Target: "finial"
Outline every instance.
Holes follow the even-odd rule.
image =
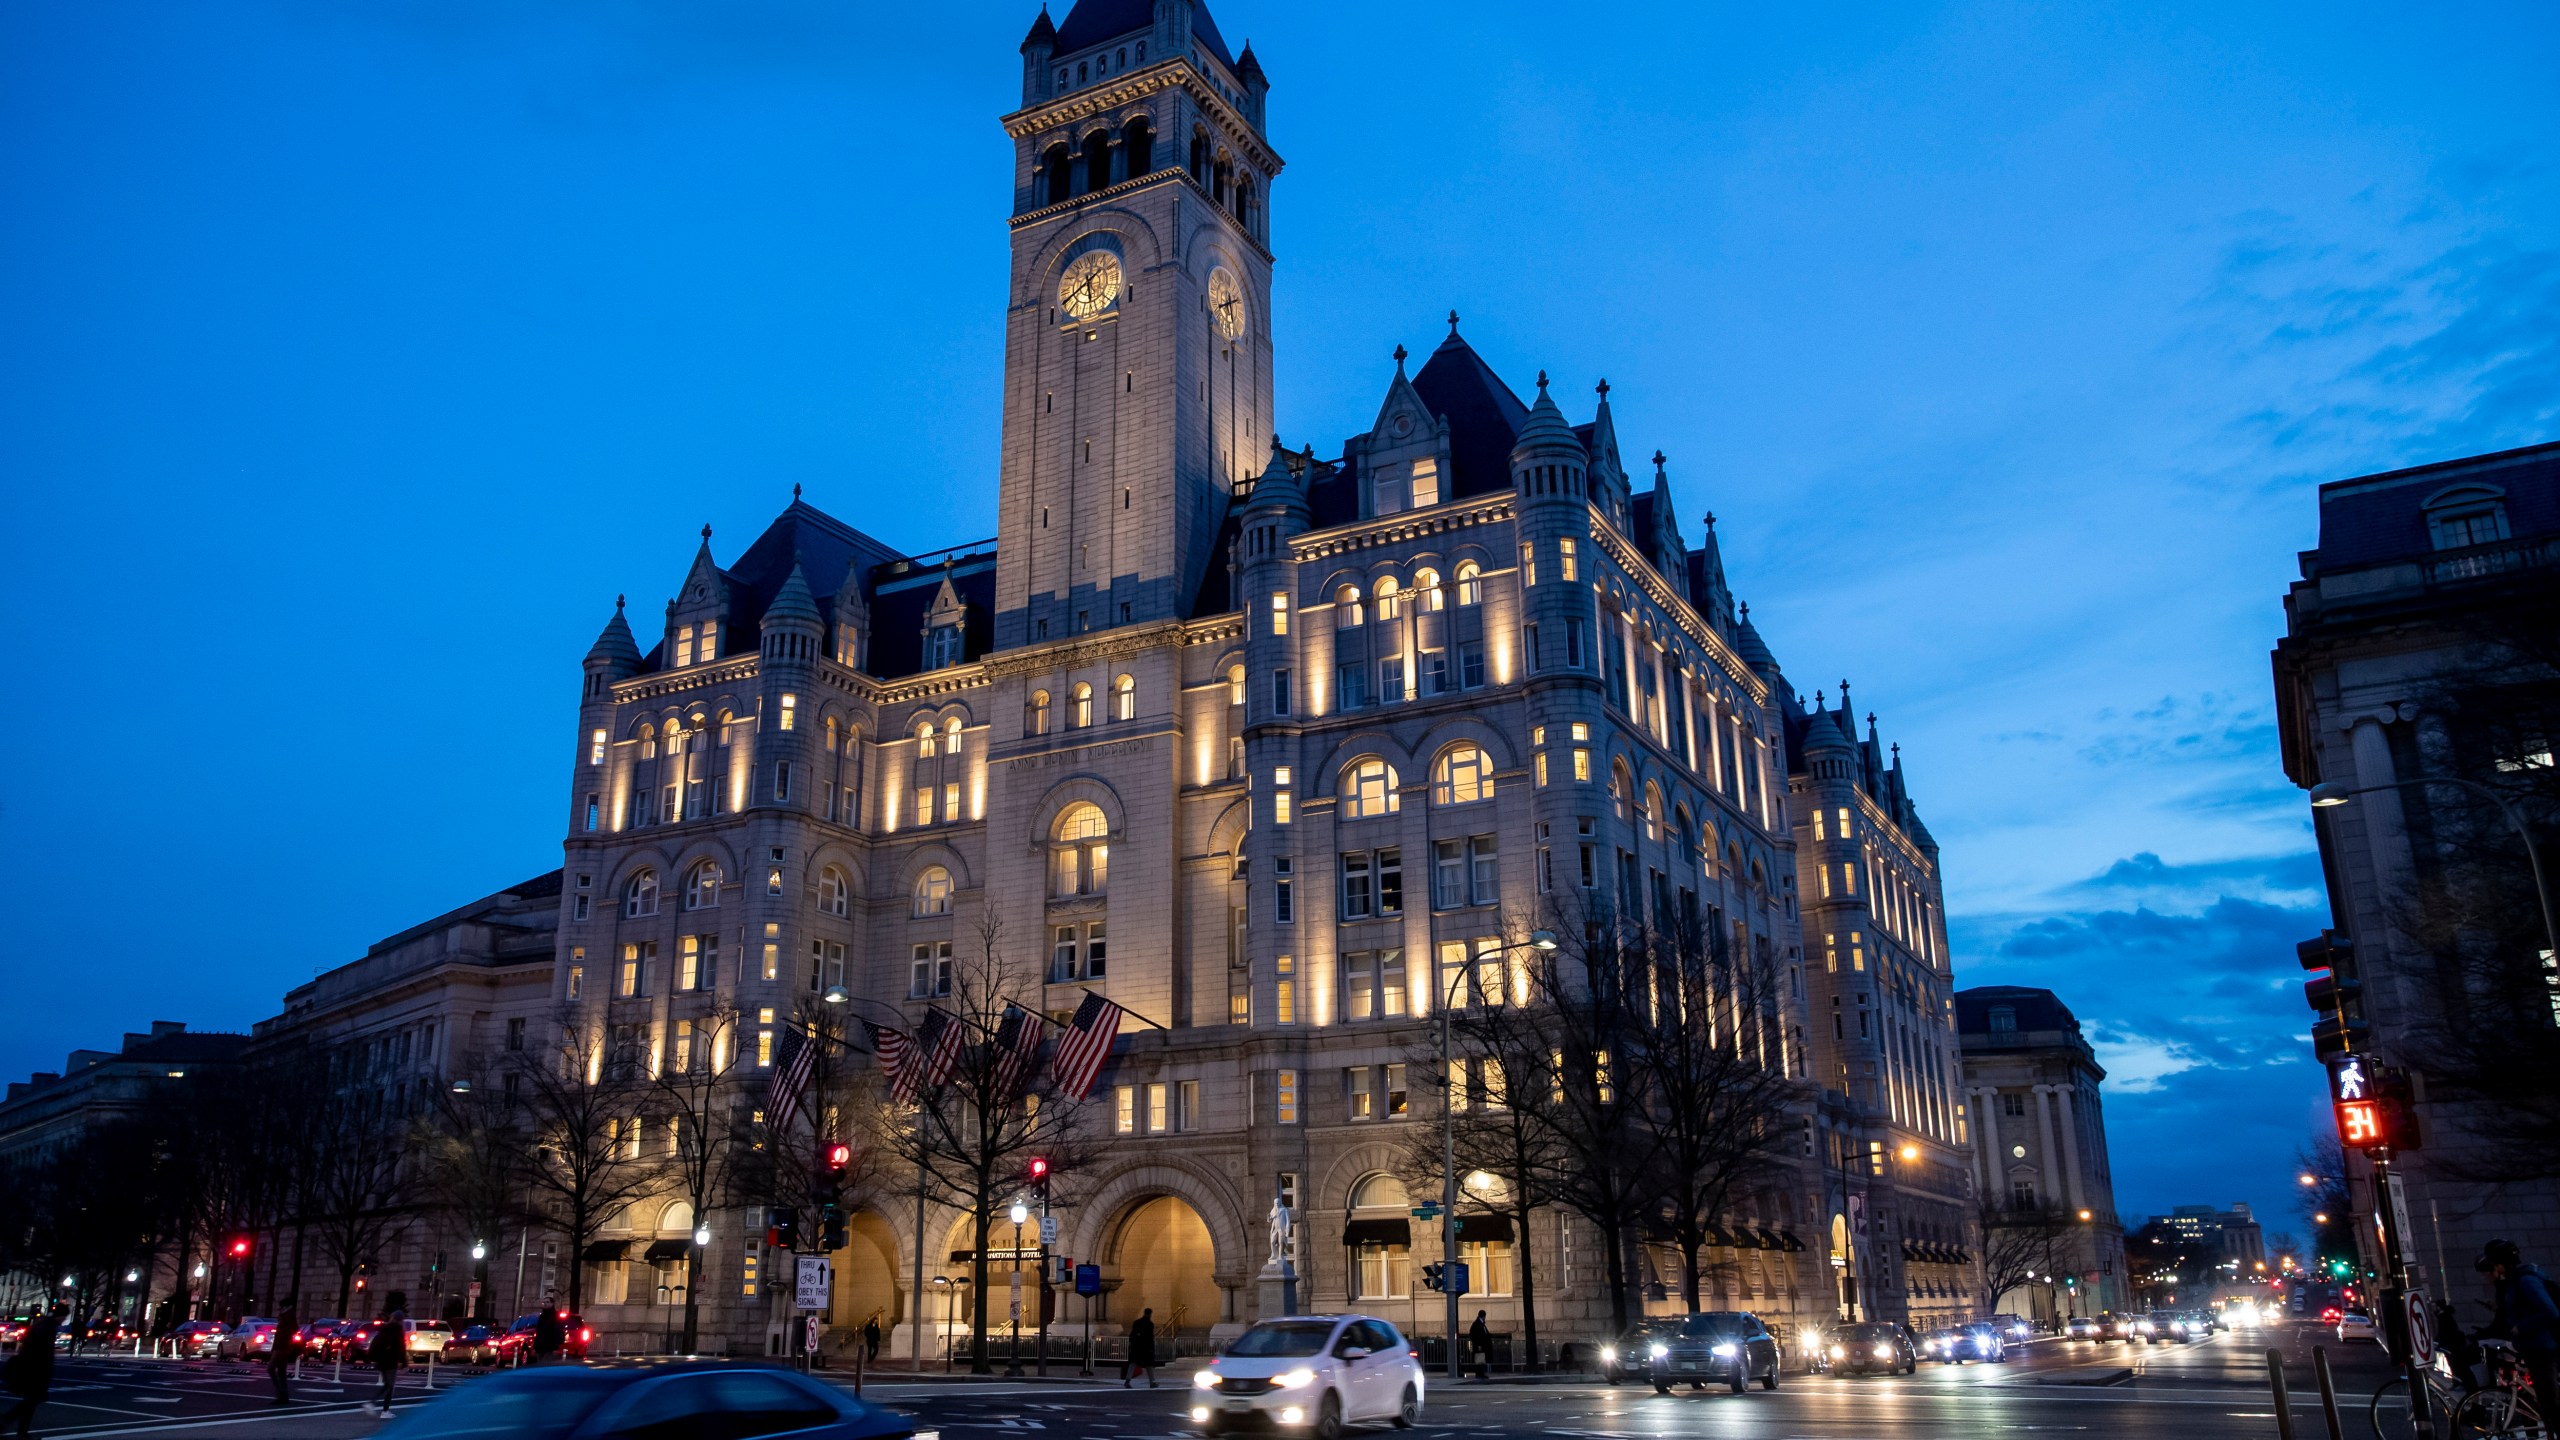
[[[793,496],[796,504],[801,498],[803,493],[801,484],[795,482],[793,486]]]
[[[617,614],[621,613],[625,610],[626,597],[621,594],[617,594],[616,601]]]
[[[1742,619],[1747,622],[1749,618],[1750,608],[1748,601],[1739,602],[1739,613]]]
[[[1704,515],[1704,522],[1707,529],[1712,532],[1717,522],[1717,517],[1714,512],[1710,511]]]
[[[1875,713],[1871,711],[1866,717],[1872,734],[1876,726],[1877,718]]]
[[[1666,455],[1658,448],[1652,457],[1652,462],[1656,467],[1658,478],[1662,476],[1667,459]]]
[[[1549,377],[1547,372],[1542,369],[1538,372],[1537,381],[1537,386],[1542,398],[1546,393],[1549,387]]]
[[[1449,313],[1447,318],[1450,329],[1451,338],[1457,338],[1460,317],[1458,312],[1453,308]]]
[[[1605,403],[1611,388],[1604,376],[1598,382],[1595,389],[1602,402]]]
[[[1898,765],[1899,758],[1899,743],[1895,742],[1890,747],[1891,753]]]
[[[1815,696],[1815,709],[1818,714],[1825,708],[1827,699],[1827,690],[1818,687]]]
[[[1394,352],[1394,358],[1400,375],[1408,356],[1407,348],[1399,343]]]
[[[1286,449],[1275,430],[1271,438],[1271,447],[1274,453],[1284,453]]]
[[[701,529],[701,537],[706,542],[711,538],[712,532],[712,526],[707,522]]]

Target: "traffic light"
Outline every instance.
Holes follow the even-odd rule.
[[[821,1249],[826,1252],[841,1250],[849,1244],[848,1221],[840,1214],[831,1214],[824,1219],[820,1239]]]
[[[820,1249],[829,1252],[844,1248],[849,1241],[842,1205],[843,1179],[852,1159],[852,1149],[848,1143],[831,1143],[823,1152],[821,1172],[816,1178],[815,1195],[819,1207]]]
[[[1049,1196],[1050,1164],[1044,1157],[1033,1157],[1029,1164],[1029,1179],[1035,1196],[1045,1209]]]
[[[791,1207],[775,1207],[769,1211],[767,1237],[770,1248],[786,1251],[796,1249],[798,1241],[797,1210]]]
[[[233,1237],[227,1248],[228,1256],[235,1260],[246,1260],[252,1255],[252,1243],[249,1237],[243,1235]]]
[[[2297,944],[2297,959],[2303,969],[2321,973],[2305,985],[2305,1000],[2321,1017],[2312,1028],[2316,1056],[2325,1063],[2365,1047],[2371,1028],[2361,1015],[2361,983],[2348,973],[2353,963],[2353,941],[2338,931],[2329,930],[2317,938]]]
[[[1435,1292],[1442,1291],[1445,1266],[1441,1262],[1426,1263],[1422,1268],[1422,1282],[1425,1289]]]

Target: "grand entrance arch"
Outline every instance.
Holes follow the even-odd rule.
[[[1159,1336],[1169,1341],[1176,1331],[1204,1334],[1222,1319],[1222,1293],[1215,1279],[1217,1257],[1210,1230],[1198,1211],[1178,1197],[1160,1194],[1134,1202],[1117,1225],[1110,1260],[1116,1266],[1119,1284],[1108,1300],[1109,1320],[1124,1328],[1151,1307]]]
[[[886,1219],[873,1211],[859,1211],[849,1219],[847,1246],[833,1253],[833,1290],[829,1321],[832,1327],[858,1332],[867,1321],[877,1317],[883,1337],[884,1353],[889,1332],[907,1318],[907,1275],[901,1270],[898,1242]]]

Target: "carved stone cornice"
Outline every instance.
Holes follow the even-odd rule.
[[[1711,656],[1732,680],[1751,694],[1756,703],[1766,707],[1772,695],[1768,683],[1751,669],[1685,598],[1672,589],[1652,564],[1595,509],[1591,512],[1592,532],[1604,552],[1690,640]]]
[[[1071,126],[1076,122],[1124,106],[1162,90],[1177,88],[1187,91],[1230,142],[1264,175],[1276,176],[1286,163],[1267,144],[1253,125],[1189,58],[1176,56],[1064,96],[1020,109],[1001,118],[1007,136],[1020,140],[1052,127]]]
[[[756,679],[760,670],[760,652],[748,653],[704,665],[656,673],[616,682],[612,688],[613,699],[617,704],[641,702],[680,694],[701,687],[738,683]]]
[[[1404,543],[1485,525],[1509,521],[1515,518],[1514,496],[1506,490],[1447,505],[1437,505],[1288,537],[1290,559],[1297,564],[1373,548]]]

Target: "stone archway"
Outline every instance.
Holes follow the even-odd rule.
[[[1124,1327],[1152,1308],[1162,1354],[1177,1332],[1190,1332],[1198,1342],[1222,1319],[1223,1294],[1215,1278],[1217,1257],[1209,1225],[1196,1209],[1180,1198],[1161,1193],[1134,1201],[1116,1225],[1109,1258],[1117,1270],[1118,1285],[1108,1301],[1110,1321]]]
[[[833,1291],[828,1323],[839,1329],[858,1332],[866,1321],[877,1315],[883,1335],[884,1354],[888,1333],[906,1318],[906,1274],[900,1267],[899,1243],[887,1220],[876,1212],[862,1211],[849,1219],[847,1246],[833,1253]]]

